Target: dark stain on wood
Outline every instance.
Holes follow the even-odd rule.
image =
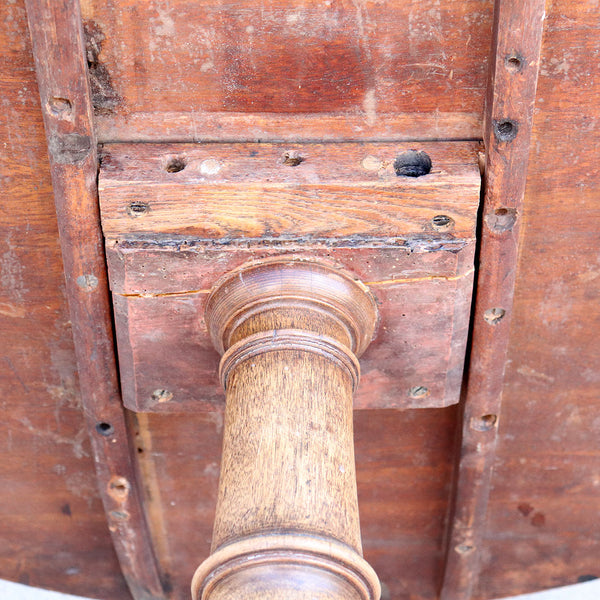
[[[65,134],[57,133],[51,134],[48,139],[48,151],[55,163],[62,164],[80,164],[87,158],[92,150],[92,139],[87,135],[74,132]]]
[[[106,37],[97,22],[88,19],[83,21],[83,27],[91,95],[95,114],[108,114],[112,112],[121,104],[122,100],[114,88],[111,76],[107,67],[101,60],[100,56],[102,51],[102,47]]]

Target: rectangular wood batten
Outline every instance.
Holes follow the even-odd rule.
[[[403,144],[117,144],[104,146],[100,162],[99,195],[115,315],[124,405],[135,411],[166,412],[216,410],[223,406],[224,396],[217,377],[219,356],[214,350],[203,320],[204,303],[212,287],[223,275],[249,261],[284,255],[327,261],[353,273],[368,286],[377,299],[381,317],[374,340],[361,359],[362,380],[355,396],[355,408],[445,407],[459,401],[472,294],[477,213],[480,192],[479,145],[473,142],[431,142]],[[413,150],[427,153],[432,163],[430,173],[417,177],[405,176],[398,157]]]

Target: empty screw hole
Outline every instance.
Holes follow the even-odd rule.
[[[516,137],[518,130],[517,123],[509,119],[494,122],[494,131],[495,135],[499,141],[505,142],[512,141]]]
[[[473,419],[471,423],[472,428],[477,431],[487,431],[492,430],[495,426],[497,422],[497,415],[493,414],[487,414],[480,417]]]
[[[491,213],[485,216],[485,220],[490,229],[499,233],[512,229],[516,222],[517,218],[517,211],[511,208],[501,207],[496,209]]]
[[[299,165],[306,160],[298,151],[286,151],[282,156],[282,163],[288,166],[295,167]]]
[[[520,56],[512,55],[506,58],[506,65],[508,69],[513,72],[517,72],[521,70],[523,64]]]
[[[430,173],[432,167],[432,163],[428,154],[423,151],[409,150],[398,155],[393,164],[395,172],[397,176],[418,177],[426,175]]]
[[[180,157],[176,157],[169,160],[165,168],[166,171],[170,173],[176,173],[184,170],[186,166],[186,161]]]
[[[454,220],[450,217],[445,215],[438,215],[434,216],[431,222],[434,229],[438,231],[446,231],[452,228],[454,224]]]
[[[106,437],[110,436],[114,433],[114,429],[112,425],[106,422],[98,422],[95,427],[97,432],[101,435]]]

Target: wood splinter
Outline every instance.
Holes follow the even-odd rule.
[[[247,266],[227,276],[215,287],[208,300],[205,317],[214,345],[221,354],[220,376],[227,393],[222,462],[211,554],[198,568],[191,583],[193,600],[224,600],[243,598],[247,600],[380,600],[380,584],[374,571],[362,557],[353,444],[352,394],[359,381],[358,357],[367,348],[375,329],[378,312],[373,298],[365,286],[345,272],[317,262],[277,259]]]

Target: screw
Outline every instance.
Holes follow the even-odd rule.
[[[116,520],[128,520],[130,516],[128,512],[126,511],[122,511],[114,510],[109,512],[110,517]]]
[[[150,208],[149,204],[141,201],[132,201],[128,206],[126,210],[127,214],[132,217],[138,217],[146,214],[149,212]]]
[[[452,228],[455,222],[452,218],[445,215],[437,215],[432,218],[431,223],[433,228],[438,231],[446,231]]]
[[[156,389],[152,394],[152,400],[160,403],[167,402],[173,398],[173,394],[167,390],[163,389]]]
[[[285,152],[282,156],[282,164],[290,166],[295,167],[299,165],[307,159],[301,155],[298,151],[294,150],[290,150]]]
[[[71,115],[72,109],[72,104],[68,99],[59,97],[52,97],[48,99],[48,108],[51,113],[55,116],[62,118],[65,118]]]
[[[409,389],[409,395],[413,398],[423,398],[429,394],[429,391],[427,387],[421,386],[415,386]]]
[[[462,555],[464,555],[470,553],[474,550],[474,546],[473,546],[466,544],[460,544],[455,547],[456,552]]]

